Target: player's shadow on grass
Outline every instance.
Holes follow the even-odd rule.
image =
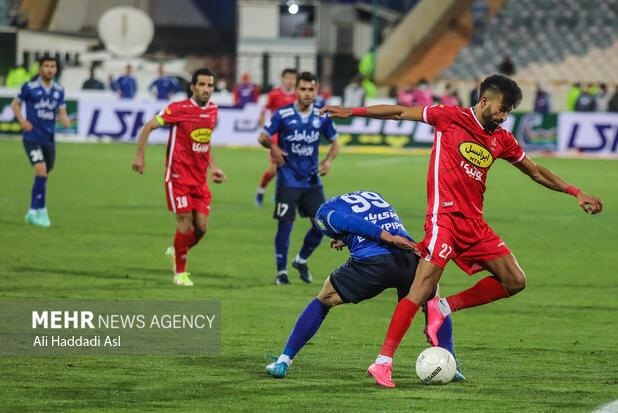
[[[13,227],[21,226],[26,227],[28,226],[24,224],[23,220],[18,220],[12,221],[14,220],[8,220],[0,219],[0,226],[6,225],[15,226]]]

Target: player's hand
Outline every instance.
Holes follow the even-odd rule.
[[[320,110],[320,115],[326,115],[332,118],[346,118],[350,117],[352,113],[351,109],[338,106],[327,105]]]
[[[227,181],[227,178],[223,170],[217,168],[211,171],[211,179],[213,182],[218,184]]]
[[[140,174],[140,175],[144,173],[145,166],[145,162],[143,157],[137,156],[132,163],[132,169],[136,172]]]
[[[586,212],[592,214],[596,214],[601,212],[603,208],[603,204],[600,198],[590,195],[584,192],[585,191],[580,191],[576,197],[581,208]]]
[[[331,161],[327,159],[325,159],[320,162],[318,171],[320,176],[325,176],[329,172],[331,165]]]
[[[62,117],[60,120],[64,128],[69,128],[71,125],[70,119],[67,117]]]
[[[341,240],[339,240],[331,239],[330,243],[330,247],[340,251],[347,245]]]
[[[24,120],[23,122],[20,122],[21,127],[24,132],[28,132],[32,130],[33,128],[33,126],[31,122],[25,119]]]
[[[274,161],[277,166],[283,166],[285,163],[285,156],[287,156],[287,154],[277,145],[273,144],[270,149],[272,157]]]
[[[391,234],[387,231],[383,230],[380,237],[382,241],[400,249],[412,251],[418,254],[418,249],[417,244],[407,238],[400,236]]]

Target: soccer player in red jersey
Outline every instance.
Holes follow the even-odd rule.
[[[374,118],[420,121],[433,125],[435,133],[427,180],[428,205],[425,226],[425,237],[418,245],[422,257],[408,296],[400,301],[394,312],[379,356],[368,370],[379,385],[394,387],[391,378],[393,356],[421,305],[427,304],[428,325],[425,333],[433,345],[437,344],[436,333],[446,316],[452,312],[481,305],[517,294],[525,288],[525,274],[507,246],[483,219],[483,195],[485,191],[487,174],[495,159],[502,158],[511,163],[537,183],[553,190],[575,196],[583,211],[593,214],[601,212],[603,205],[600,199],[570,185],[546,168],[528,158],[513,135],[498,126],[521,101],[522,93],[516,82],[503,75],[492,75],[481,82],[479,102],[472,108],[450,107],[439,105],[420,107],[406,107],[395,105],[382,105],[352,109],[327,106],[321,112],[336,118],[359,116]],[[454,260],[458,266],[471,275],[483,270],[489,271],[491,276],[483,278],[470,288],[445,298],[432,297],[444,268],[449,260]]]
[[[158,115],[145,124],[140,133],[135,160],[131,163],[134,171],[143,174],[145,167],[144,153],[149,136],[152,131],[165,125],[171,126],[167,149],[165,179],[165,189],[169,211],[176,213],[177,225],[173,247],[168,248],[167,255],[173,258],[174,276],[173,281],[176,285],[187,286],[193,285],[186,270],[187,255],[190,248],[196,245],[207,231],[210,212],[211,195],[206,178],[208,167],[211,172],[211,180],[217,184],[227,180],[225,174],[216,164],[211,153],[211,135],[217,123],[218,106],[209,100],[214,90],[214,76],[211,71],[202,67],[193,74],[191,84],[192,98],[171,103]]]
[[[283,107],[291,104],[296,101],[296,94],[295,90],[297,73],[297,69],[288,68],[283,70],[281,77],[281,85],[271,90],[267,96],[267,102],[260,114],[259,123],[260,129],[264,126],[266,119],[277,110]],[[255,201],[257,206],[261,207],[263,204],[263,197],[265,189],[272,179],[276,176],[277,166],[269,153],[269,167],[264,173],[256,192]],[[270,137],[275,145],[278,141],[278,137],[276,134]]]

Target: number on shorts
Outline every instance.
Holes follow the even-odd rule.
[[[34,149],[29,152],[29,154],[33,163],[39,162],[44,160],[44,157],[41,149]]]
[[[177,196],[176,199],[177,207],[178,209],[185,208],[188,206],[188,201],[186,196]]]
[[[278,217],[282,217],[285,215],[289,208],[289,205],[286,203],[277,203],[276,212],[276,213]]]
[[[446,260],[450,256],[453,251],[453,248],[447,244],[445,243],[443,243],[441,247],[441,250],[438,256]]]
[[[353,212],[358,213],[364,212],[370,209],[372,205],[379,208],[386,208],[390,206],[380,195],[374,192],[364,191],[357,194],[350,194],[342,195],[341,199],[350,204],[355,204],[351,208]]]

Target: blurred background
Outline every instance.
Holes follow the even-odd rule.
[[[7,104],[22,84],[37,74],[37,59],[44,55],[54,55],[62,66],[57,80],[65,87],[74,124],[72,130],[60,131],[82,140],[90,137],[132,140],[144,117],[167,101],[186,96],[191,71],[206,65],[217,74],[215,102],[231,111],[222,113],[221,144],[256,145],[258,108],[269,90],[279,85],[282,70],[289,67],[316,73],[320,81],[320,95],[329,103],[357,106],[386,102],[407,105],[425,105],[436,103],[467,106],[476,103],[478,82],[491,73],[505,73],[520,82],[525,99],[504,127],[513,130],[527,149],[615,154],[618,141],[618,122],[612,112],[618,112],[618,0],[225,0],[0,0],[0,133],[19,133]],[[352,145],[421,146],[431,144],[431,135],[420,127],[383,122],[359,125],[342,125],[343,142]],[[142,110],[142,116],[133,113],[133,123],[106,117],[108,109],[131,111]],[[99,118],[118,125],[105,129],[92,121],[98,108]],[[255,90],[254,98],[240,98],[241,89],[250,84]],[[126,79],[133,78],[135,87],[124,87]],[[598,125],[609,123],[610,127],[599,132]]]

